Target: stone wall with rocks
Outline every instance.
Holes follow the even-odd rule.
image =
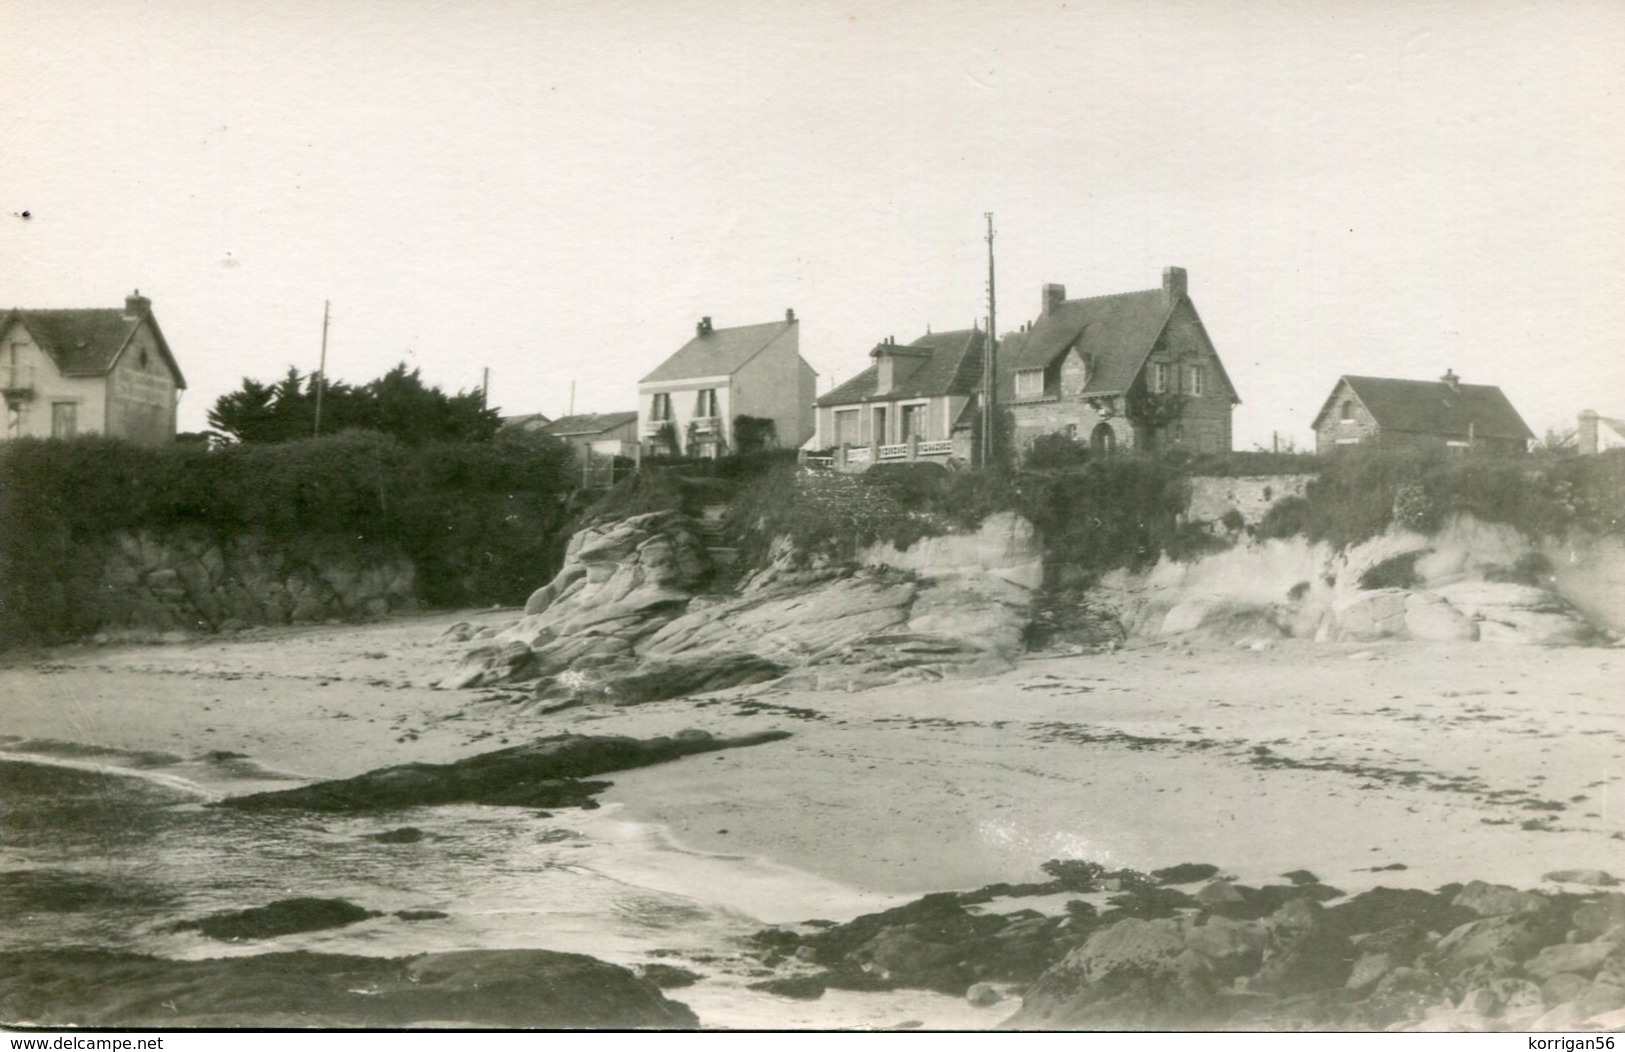
[[[1187,520],[1196,523],[1218,523],[1230,510],[1240,514],[1245,525],[1257,525],[1274,503],[1287,497],[1303,497],[1308,484],[1317,477],[1309,473],[1289,475],[1222,477],[1193,476],[1190,480],[1190,499],[1186,514]]]
[[[161,536],[145,533],[118,535],[91,559],[83,578],[65,587],[64,601],[72,603],[97,641],[147,638],[166,634],[228,632],[252,626],[376,618],[414,604],[414,568],[408,559],[391,552],[361,553],[339,541],[307,540],[297,552],[249,532],[224,541],[196,531]]]

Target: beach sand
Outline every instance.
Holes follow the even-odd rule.
[[[1376,885],[1429,887],[1473,878],[1534,887],[1549,870],[1591,866],[1625,873],[1625,725],[1618,719],[1625,652],[1617,648],[1540,649],[1482,644],[1319,645],[1291,640],[1265,650],[1155,646],[1102,655],[1032,658],[997,678],[901,685],[857,693],[745,691],[631,707],[586,706],[548,715],[525,714],[524,690],[445,691],[431,686],[467,645],[436,642],[452,622],[504,623],[513,610],[403,617],[379,624],[257,630],[237,637],[163,646],[62,648],[11,659],[0,671],[0,737],[39,739],[195,756],[216,750],[243,754],[265,767],[311,778],[343,777],[392,763],[446,761],[559,731],[654,736],[692,727],[726,735],[781,727],[794,733],[787,741],[614,774],[604,800],[635,821],[659,823],[686,848],[759,857],[863,891],[892,895],[1037,879],[1042,861],[1066,856],[1149,870],[1181,862],[1211,862],[1247,882],[1303,867],[1349,892]]]

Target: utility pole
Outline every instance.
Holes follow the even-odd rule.
[[[489,375],[490,371],[489,367],[484,367],[482,371],[481,398],[481,409],[488,408],[488,393]]]
[[[994,430],[996,415],[996,303],[993,212],[984,213],[987,222],[988,270],[988,307],[983,376],[981,463],[985,469],[994,463]]]
[[[330,301],[324,300],[324,311],[320,359],[316,382],[316,397],[314,415],[313,437],[320,435],[323,394],[323,390],[325,386],[325,363],[327,347],[330,307]]]

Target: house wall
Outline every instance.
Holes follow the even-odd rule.
[[[1153,363],[1169,366],[1168,392],[1188,395],[1181,418],[1153,437],[1132,426],[1122,415],[1120,402],[1108,418],[1082,398],[1088,382],[1086,366],[1077,351],[1069,351],[1046,377],[1046,397],[1007,405],[1014,418],[1016,448],[1025,450],[1041,435],[1072,432],[1076,440],[1087,442],[1097,426],[1104,422],[1113,429],[1119,451],[1150,445],[1155,448],[1185,448],[1199,452],[1228,452],[1232,447],[1232,419],[1235,393],[1226,382],[1216,354],[1188,300],[1174,312],[1149,355],[1138,383],[1148,383]],[[1189,366],[1199,366],[1203,374],[1202,394],[1195,394],[1189,384]]]
[[[1232,449],[1232,421],[1235,393],[1226,383],[1215,351],[1205,333],[1194,309],[1187,299],[1174,311],[1147,360],[1147,368],[1141,375],[1141,382],[1149,382],[1152,363],[1170,365],[1170,383],[1166,390],[1187,396],[1180,419],[1162,430],[1155,438],[1156,449],[1185,448],[1196,452],[1227,453]],[[1201,367],[1203,377],[1202,394],[1194,394],[1189,383],[1189,366]]]
[[[946,440],[952,438],[952,426],[969,400],[968,395],[940,396],[926,398],[910,397],[893,400],[880,400],[848,405],[818,407],[818,448],[832,448],[836,443],[835,412],[857,410],[859,422],[858,437],[851,445],[896,444],[905,441],[901,428],[902,407],[924,403],[926,407],[926,428],[922,441]],[[885,434],[875,435],[875,408],[883,408],[886,412]]]
[[[646,444],[652,440],[652,429],[659,424],[653,420],[654,395],[658,393],[669,393],[671,402],[672,416],[680,452],[687,453],[689,449],[689,426],[696,418],[697,391],[709,388],[717,391],[718,426],[725,441],[732,445],[732,418],[736,412],[728,377],[712,377],[661,383],[639,385],[639,417],[637,434]]]
[[[19,322],[13,324],[0,338],[0,386],[15,385],[29,392],[30,397],[18,399],[16,413],[8,407],[0,408],[5,417],[4,437],[52,437],[53,403],[70,403],[77,406],[77,434],[103,433],[106,429],[106,384],[102,378],[62,377],[54,362],[36,343],[24,325]],[[13,371],[14,351],[16,366]]]
[[[730,442],[733,415],[745,415],[773,419],[779,446],[796,449],[814,434],[815,373],[799,355],[800,324],[790,325],[771,343],[737,370],[732,378],[732,408],[728,420]]]
[[[1328,407],[1316,430],[1316,453],[1323,455],[1335,452],[1339,449],[1377,441],[1380,430],[1374,418],[1352,393],[1346,382],[1340,381],[1329,401]],[[1352,402],[1352,417],[1343,421],[1341,407],[1346,400]]]
[[[119,357],[107,379],[106,398],[106,433],[145,445],[162,445],[173,441],[176,431],[177,388],[174,376],[160,351],[150,324],[143,322]]]

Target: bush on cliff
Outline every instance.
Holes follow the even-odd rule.
[[[559,564],[570,473],[570,453],[561,443],[531,435],[505,433],[486,443],[434,443],[412,447],[381,433],[351,432],[278,444],[228,446],[214,451],[193,444],[151,449],[93,435],[68,441],[21,439],[0,448],[0,642],[63,640],[95,629],[70,598],[77,586],[92,587],[99,553],[116,535],[148,533],[159,539],[180,530],[203,531],[223,541],[252,532],[298,554],[338,543],[364,558],[406,556],[416,565],[419,597],[429,603],[520,602],[538,579],[547,579]]]
[[[1395,526],[1426,533],[1436,529],[1454,515],[1468,514],[1482,521],[1508,524],[1533,537],[1559,535],[1574,529],[1600,534],[1625,534],[1625,450],[1585,457],[1529,457],[1449,456],[1361,450],[1329,459],[1302,498],[1279,501],[1260,525],[1262,534],[1271,538],[1299,534],[1340,547],[1357,544]]]

